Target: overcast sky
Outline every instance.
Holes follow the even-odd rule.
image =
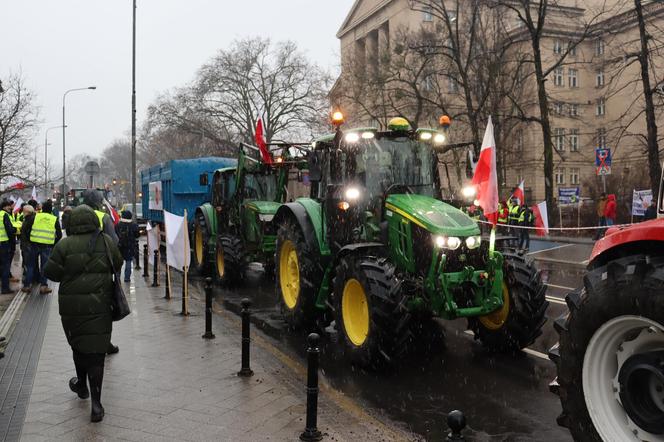
[[[0,34],[0,80],[11,70],[21,69],[30,88],[36,93],[41,110],[42,129],[35,140],[43,156],[44,128],[62,124],[62,95],[67,89],[97,85],[97,91],[70,92],[66,100],[67,142],[67,157],[83,152],[96,156],[115,139],[129,133],[131,125],[131,48],[132,0],[13,0],[2,2]],[[235,39],[248,36],[267,36],[276,41],[289,39],[295,41],[308,56],[325,68],[336,69],[339,61],[339,45],[335,35],[354,0],[239,0],[137,0],[137,102],[139,126],[149,104],[158,93],[191,81],[197,69],[221,48],[225,48]],[[62,154],[61,131],[52,129],[49,133],[49,153],[60,159]]]

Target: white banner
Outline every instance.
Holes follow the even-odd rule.
[[[172,267],[182,270],[185,266],[189,268],[190,252],[187,223],[186,218],[182,216],[178,216],[164,210],[164,217],[166,233],[167,264]]]
[[[148,256],[151,263],[153,258],[155,250],[159,250],[160,242],[160,233],[158,224],[153,227],[149,221],[146,226],[147,235],[148,251]]]
[[[163,205],[162,182],[160,181],[156,182],[149,182],[149,210],[163,210]]]
[[[633,216],[644,216],[646,210],[650,205],[653,199],[652,190],[633,190],[632,213]]]

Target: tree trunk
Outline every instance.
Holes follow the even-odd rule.
[[[661,168],[658,149],[657,138],[657,127],[655,117],[655,109],[653,99],[653,90],[650,83],[649,72],[649,60],[648,37],[643,16],[641,0],[634,0],[636,16],[637,16],[641,44],[639,58],[641,70],[641,78],[644,92],[646,123],[647,127],[647,147],[649,167],[649,174],[654,201],[658,201],[657,197],[658,193],[661,176]]]

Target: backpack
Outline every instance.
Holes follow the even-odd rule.
[[[129,249],[132,244],[132,239],[130,235],[131,227],[130,223],[119,222],[117,227],[117,231],[119,242],[118,240],[118,245],[121,250],[125,250]]]

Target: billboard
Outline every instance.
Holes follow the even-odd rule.
[[[577,204],[580,200],[580,187],[559,187],[558,190],[558,204]]]

